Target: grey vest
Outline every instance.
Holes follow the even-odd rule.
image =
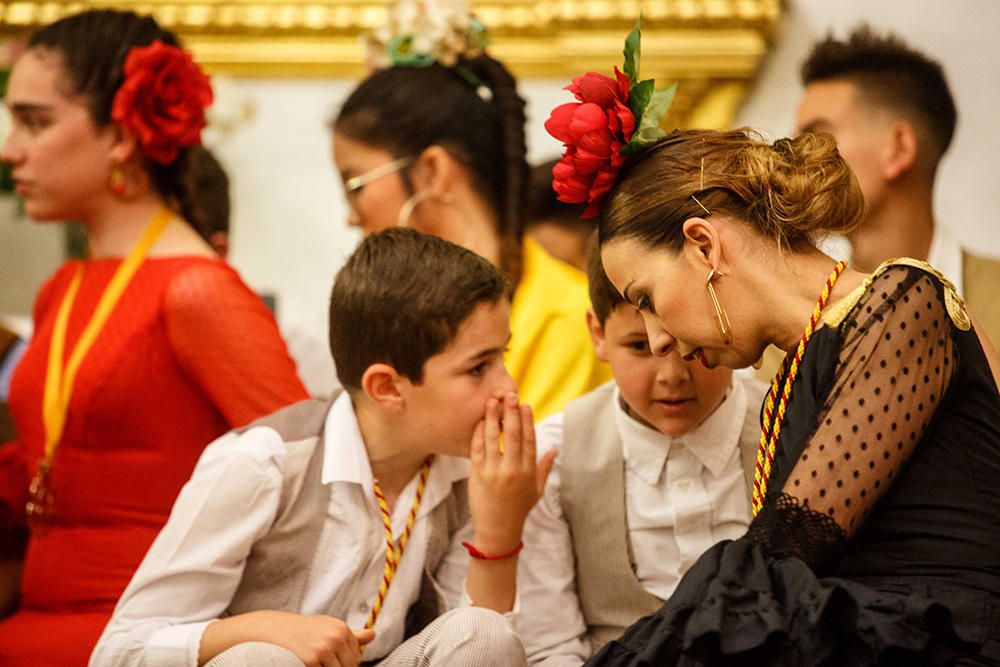
[[[325,401],[307,399],[245,426],[240,432],[255,428],[270,428],[278,433],[286,447],[281,498],[275,522],[266,535],[254,544],[245,564],[242,578],[223,617],[263,609],[299,612],[330,501],[332,486],[321,483],[324,439],[338,435],[323,433],[326,417],[339,391]],[[454,483],[451,494],[429,514],[430,536],[424,567],[424,575],[419,598],[409,611],[406,622],[406,637],[414,635],[447,608],[432,575],[448,550],[452,537],[469,519],[466,479]]]
[[[577,591],[587,628],[587,637],[594,652],[608,642],[619,637],[630,624],[660,608],[664,602],[644,589],[635,574],[635,561],[628,535],[625,493],[625,468],[622,443],[615,420],[614,385],[613,381],[570,403],[565,410],[563,442],[559,458],[561,508],[570,528],[574,553]],[[762,383],[752,380],[733,378],[742,384],[747,395],[747,410],[739,443],[749,499],[752,492],[753,474],[760,431],[759,413],[766,389]]]

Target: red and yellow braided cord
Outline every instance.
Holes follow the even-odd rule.
[[[405,529],[399,539],[399,547],[394,547],[395,541],[392,534],[391,515],[387,502],[376,480],[374,484],[374,494],[380,510],[386,535],[386,558],[384,571],[379,590],[372,607],[365,625],[366,629],[373,627],[380,612],[391,583],[407,545],[424,492],[432,460],[428,458],[424,463],[421,468],[414,500],[407,518]]]
[[[824,285],[808,324],[793,355],[786,357],[772,382],[764,404],[764,416],[758,453],[755,467],[754,488],[752,499],[752,513],[754,517],[762,508],[772,467],[774,454],[793,385],[807,344],[819,322],[834,285],[846,266],[846,262],[841,261],[837,263]],[[780,382],[791,357],[791,366],[784,383]],[[775,400],[780,392],[780,398],[775,411]]]

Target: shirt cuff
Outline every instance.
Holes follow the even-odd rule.
[[[181,664],[190,667],[198,667],[198,660],[201,639],[205,629],[211,621],[166,626],[157,630],[150,637],[146,646],[144,665],[148,667],[176,667]]]

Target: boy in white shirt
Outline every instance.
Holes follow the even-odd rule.
[[[657,610],[674,589],[683,573],[716,541],[743,536],[750,521],[750,493],[760,428],[759,410],[767,387],[753,380],[734,377],[728,368],[708,369],[698,360],[684,361],[676,351],[661,359],[651,355],[642,317],[634,307],[624,301],[605,276],[596,248],[587,262],[592,307],[587,320],[599,359],[610,363],[615,380],[570,403],[565,411],[537,425],[539,455],[559,452],[543,496],[527,518],[518,576],[519,611],[517,625],[531,665],[578,666],[638,619]]]
[[[524,665],[524,651],[504,614],[513,608],[517,557],[524,518],[541,493],[549,461],[536,466],[531,408],[518,404],[514,385],[502,362],[509,335],[509,304],[504,277],[484,259],[451,243],[407,229],[393,229],[366,237],[338,275],[331,297],[330,344],[343,390],[326,401],[303,401],[211,443],[177,500],[169,520],[124,593],[91,658],[90,665],[360,665]]]

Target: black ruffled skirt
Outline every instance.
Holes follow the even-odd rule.
[[[806,564],[794,558],[774,559],[746,539],[718,543],[697,561],[661,610],[634,623],[621,638],[608,644],[586,663],[590,666],[661,667],[667,665],[783,665],[799,667],[809,665],[851,666],[856,665],[949,665],[960,659],[968,664],[1000,664],[1000,653],[987,657],[999,647],[982,613],[990,616],[996,608],[985,609],[981,599],[958,600],[963,593],[930,599],[919,594],[881,591],[847,579],[818,578]],[[972,629],[955,620],[972,615]],[[955,615],[955,607],[966,610]]]

